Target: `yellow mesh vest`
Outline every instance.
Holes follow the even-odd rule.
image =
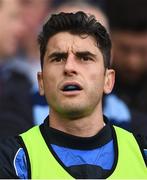
[[[136,141],[136,140],[132,134],[118,127],[115,127],[114,125],[116,131],[118,146],[118,160],[115,168],[113,173],[112,174],[109,178],[114,179],[147,179],[147,168],[144,161],[139,147]]]
[[[31,178],[34,179],[73,179],[73,177],[59,164],[50,151],[47,146],[42,136],[38,126],[36,126],[21,135],[27,149],[29,157],[31,169]],[[118,150],[118,160],[115,168],[113,173],[108,177],[111,179],[143,179],[141,178],[147,179],[147,169],[141,154],[140,150],[136,141],[132,134],[126,131],[121,129],[122,128],[115,127],[115,132],[116,130],[118,145],[119,143]]]
[[[38,126],[36,126],[34,127],[28,131],[22,134],[21,135],[27,149],[30,161],[31,171],[31,178],[34,179],[73,179],[73,177],[59,164],[50,151],[47,146],[41,134]]]

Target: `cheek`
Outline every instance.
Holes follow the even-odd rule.
[[[44,72],[43,77],[43,81],[45,93],[49,93],[52,89],[54,89],[55,84],[55,80],[53,76],[49,73],[47,72],[48,73]]]
[[[103,89],[104,83],[104,72],[95,72],[97,73],[93,73],[90,78],[90,82],[94,88],[95,87],[97,89]]]

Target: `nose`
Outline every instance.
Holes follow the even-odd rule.
[[[75,56],[72,54],[70,54],[67,58],[66,62],[65,63],[64,70],[64,74],[70,76],[75,75],[73,74],[77,74],[77,66],[76,62],[77,64]]]

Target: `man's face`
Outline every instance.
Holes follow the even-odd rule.
[[[108,84],[108,76],[113,76],[112,73],[107,72],[108,70],[105,71],[102,53],[99,50],[93,37],[89,36],[82,38],[79,36],[71,34],[67,32],[62,32],[57,34],[50,38],[47,47],[46,53],[44,59],[43,72],[38,74],[39,83],[40,87],[40,93],[45,95],[50,106],[53,111],[59,113],[61,116],[71,118],[76,118],[81,116],[85,116],[91,113],[93,110],[98,109],[100,110],[103,92],[107,93],[111,91],[112,86]]]
[[[120,75],[123,81],[127,81],[131,83],[135,83],[147,73],[147,33],[138,33],[130,32],[114,31],[116,32],[112,32],[113,52],[114,57],[113,58],[113,63],[117,71]]]
[[[19,0],[2,0],[2,2],[0,8],[0,55],[1,57],[10,56],[14,54],[15,53],[18,46],[19,37],[20,37],[23,32],[25,28],[22,21],[21,16],[21,7],[19,3]]]

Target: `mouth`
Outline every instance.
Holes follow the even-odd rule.
[[[80,85],[76,83],[67,83],[65,84],[64,84],[61,90],[64,92],[70,92],[73,91],[71,92],[76,91],[81,91],[82,89],[81,85]]]

